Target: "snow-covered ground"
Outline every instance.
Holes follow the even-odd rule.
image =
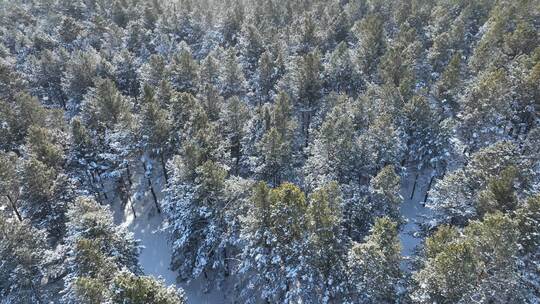
[[[406,175],[402,179],[401,194],[403,198],[403,202],[400,208],[401,215],[405,218],[406,222],[400,233],[400,237],[402,248],[402,256],[406,259],[410,259],[414,254],[415,250],[422,240],[418,234],[419,230],[419,225],[429,214],[430,210],[423,205],[425,197],[433,171],[430,169],[419,171],[409,168]],[[417,174],[416,187],[414,186],[415,178]],[[411,199],[411,194],[414,187],[414,193]]]
[[[176,284],[176,274],[169,269],[171,258],[171,248],[167,238],[167,233],[161,230],[161,225],[163,221],[163,215],[157,212],[151,193],[143,174],[141,170],[136,170],[133,189],[138,189],[139,191],[133,193],[131,198],[135,210],[136,218],[133,214],[133,211],[129,203],[124,206],[117,200],[113,203],[112,208],[114,214],[115,222],[126,227],[134,234],[134,238],[140,240],[140,243],[143,247],[140,254],[139,261],[145,274],[161,278],[165,281],[167,285],[176,285],[184,289],[189,303],[199,304],[212,303],[232,303],[231,299],[227,299],[225,292],[218,290],[211,290],[205,293],[203,291],[201,279],[193,281],[188,284]],[[153,180],[158,202],[163,196],[160,190],[162,188],[160,180]]]
[[[142,172],[135,172],[138,178],[134,178],[134,185],[133,190],[138,189],[131,197],[136,214],[136,218],[129,203],[124,206],[117,200],[112,206],[116,223],[127,227],[141,243],[143,247],[140,254],[140,263],[146,274],[161,278],[169,285],[174,284],[184,289],[190,303],[204,304],[209,303],[234,303],[233,292],[214,289],[207,292],[203,291],[203,278],[187,283],[176,284],[176,274],[169,269],[171,258],[171,249],[166,232],[161,230],[163,219],[162,214],[158,213],[146,181]],[[429,213],[429,209],[422,206],[432,172],[431,170],[425,170],[418,173],[417,183],[411,199],[417,170],[409,169],[407,174],[402,179],[401,194],[404,200],[400,208],[401,213],[407,222],[403,226],[399,236],[402,244],[402,256],[407,260],[413,256],[415,249],[422,242],[418,234],[419,225]],[[154,184],[158,202],[164,195],[159,191],[162,187],[159,180],[155,180]],[[233,285],[230,281],[227,288],[231,289]],[[404,267],[408,267],[406,261]]]

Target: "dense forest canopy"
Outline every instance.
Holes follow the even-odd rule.
[[[536,303],[540,302],[540,4],[539,0],[221,0],[0,0],[0,303],[199,303],[185,295],[195,289],[204,293],[220,290],[231,303]],[[148,246],[126,222],[126,217],[155,223],[168,237],[165,247],[176,282],[171,286],[142,267],[141,254]],[[404,215],[404,202],[426,210],[422,215],[413,212],[414,221]],[[412,254],[405,254],[410,238],[417,239]]]

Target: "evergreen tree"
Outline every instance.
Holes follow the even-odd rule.
[[[342,276],[346,269],[346,262],[345,257],[346,247],[346,240],[343,233],[341,224],[342,216],[342,199],[338,183],[334,182],[330,182],[313,192],[309,197],[309,205],[307,214],[309,223],[308,253],[306,269],[304,271],[308,279],[304,278],[305,286],[302,287],[304,295],[301,298],[313,299],[313,301],[330,302],[343,299],[346,292],[346,281]]]
[[[112,297],[112,303],[120,303],[141,304],[145,303],[166,304],[182,304],[187,302],[182,291],[171,286],[167,288],[163,283],[163,282],[149,276],[138,276],[126,271],[119,272],[114,278],[111,289]]]
[[[194,94],[197,90],[197,86],[199,74],[199,66],[193,57],[190,47],[183,41],[178,47],[179,51],[173,58],[172,62],[169,68],[170,72],[170,80],[175,90],[182,92],[188,92]]]
[[[19,221],[7,218],[2,215],[0,219],[0,294],[3,302],[10,303],[42,303],[49,299],[44,293],[42,282],[47,276],[46,269],[44,263],[44,257],[47,251],[46,237],[46,233],[33,227],[28,221]]]
[[[263,182],[256,185],[252,199],[253,202],[248,211],[241,237],[246,241],[243,254],[243,262],[241,266],[241,272],[254,273],[247,283],[248,289],[243,292],[247,299],[253,301],[257,298],[250,294],[255,290],[263,300],[280,302],[294,301],[303,295],[302,285],[295,284],[300,280],[301,262],[304,258],[304,241],[306,232],[308,228],[308,220],[306,216],[308,205],[304,194],[296,185],[285,183],[278,187],[270,190]]]
[[[49,50],[46,50],[42,52],[40,57],[36,59],[35,68],[34,82],[40,89],[40,94],[52,104],[60,105],[65,108],[66,106],[67,99],[62,89],[62,78],[65,68],[64,60],[66,59],[67,55],[63,49],[58,52],[53,52]]]
[[[483,221],[474,221],[463,231],[463,236],[458,236],[456,232],[444,237],[439,233],[448,234],[445,229],[435,235],[430,241],[426,251],[427,258],[424,267],[413,277],[419,285],[418,289],[414,294],[414,299],[420,303],[430,303],[434,301],[441,303],[453,303],[467,301],[473,299],[480,302],[503,303],[516,300],[524,301],[524,287],[520,281],[516,260],[518,233],[515,222],[500,213],[495,213],[485,217]]]
[[[256,76],[257,80],[256,79],[257,87],[256,85],[257,92],[261,101],[259,104],[269,101],[273,91],[277,79],[275,63],[272,54],[268,51],[264,51],[260,56],[258,63],[258,68]]]
[[[352,296],[351,300],[355,303],[391,303],[399,300],[398,292],[399,282],[402,276],[400,269],[401,251],[400,245],[398,237],[397,224],[388,218],[384,217],[376,220],[371,230],[371,234],[366,238],[364,243],[357,243],[353,245],[348,254],[348,274],[350,281],[352,292]]]
[[[143,104],[140,127],[140,133],[143,137],[142,141],[145,148],[149,150],[149,152],[158,156],[166,182],[168,182],[168,177],[165,163],[172,152],[174,147],[174,138],[172,134],[173,128],[171,120],[167,111],[159,106],[160,105],[155,97],[155,93],[150,87],[145,85],[144,90],[144,95],[142,100]]]
[[[222,117],[224,128],[224,134],[227,141],[226,145],[230,155],[230,165],[232,174],[237,175],[240,173],[241,166],[244,156],[243,140],[245,135],[244,127],[249,117],[249,108],[236,96],[229,99]]]
[[[129,109],[129,105],[125,98],[120,93],[113,82],[108,79],[99,79],[96,84],[96,88],[90,91],[85,97],[83,105],[83,117],[88,127],[92,130],[96,132],[98,136],[104,136],[104,131],[114,129],[115,125],[123,119],[126,119],[127,112]]]
[[[322,66],[321,65],[320,55],[318,51],[314,51],[303,56],[298,59],[294,68],[293,75],[293,83],[294,95],[296,99],[296,107],[301,119],[301,127],[304,140],[304,145],[307,146],[309,142],[310,129],[312,117],[318,108],[321,97],[322,82],[321,75]]]
[[[23,220],[20,209],[20,205],[19,198],[21,194],[21,180],[18,175],[21,169],[21,160],[13,153],[0,153],[0,192],[5,199],[5,201],[18,221],[22,222]]]
[[[390,164],[398,164],[402,156],[404,148],[404,144],[399,133],[388,114],[383,114],[374,120],[367,131],[359,137],[359,144],[362,149],[365,156],[368,159],[367,166],[370,172],[377,171],[378,169]]]
[[[261,35],[258,30],[255,26],[250,24],[246,24],[243,29],[240,42],[240,46],[242,50],[242,57],[245,62],[245,66],[249,72],[253,72],[257,67],[258,62],[261,55],[265,50]]]
[[[345,184],[357,179],[356,163],[359,161],[354,157],[358,152],[355,139],[355,132],[353,122],[353,111],[349,104],[349,98],[343,97],[339,103],[329,112],[310,146],[310,155],[306,163],[304,170],[306,173],[306,184],[311,188],[315,188],[329,181],[334,180]]]
[[[399,208],[403,199],[399,193],[400,189],[400,177],[396,174],[393,165],[388,165],[383,168],[376,176],[371,179],[369,188],[371,195],[371,203],[373,206],[375,213],[381,216],[386,216],[396,222],[400,223]]]
[[[419,167],[425,167],[429,165],[434,166],[441,162],[445,155],[448,155],[450,149],[449,145],[450,131],[444,122],[440,122],[439,113],[432,108],[426,97],[416,95],[406,104],[404,109],[405,123],[405,128],[408,136],[407,145],[410,152],[408,158],[412,162],[417,163]]]
[[[124,50],[118,54],[114,57],[112,63],[114,66],[114,72],[117,88],[124,94],[131,97],[135,97],[139,95],[140,86],[139,81],[139,77],[137,73],[139,66],[137,60],[133,54],[126,50]]]
[[[91,49],[88,51],[77,51],[73,53],[66,65],[66,70],[62,82],[62,87],[66,95],[73,101],[75,106],[78,106],[79,102],[82,101],[83,97],[94,84],[93,78],[97,76],[105,76],[110,74],[108,67],[98,53],[95,50]]]
[[[357,92],[360,87],[361,83],[359,78],[358,71],[352,60],[351,51],[345,42],[341,42],[330,55],[328,54],[327,62],[325,68],[325,78],[326,86],[336,92],[342,92],[353,95]]]
[[[150,56],[146,62],[142,64],[138,72],[140,76],[141,82],[142,82],[151,86],[158,86],[164,79],[168,79],[169,76],[166,62],[162,55],[154,54]]]
[[[375,73],[379,58],[383,54],[385,47],[384,30],[382,18],[375,14],[370,14],[355,24],[353,28],[353,33],[358,41],[357,48],[357,60],[363,74],[369,77]]]
[[[511,200],[507,202],[508,198],[512,199],[514,183],[521,189],[527,189],[528,182],[522,178],[517,178],[523,175],[514,169],[520,167],[520,161],[517,155],[516,147],[511,142],[500,142],[496,144],[483,149],[472,155],[471,160],[466,166],[452,172],[436,183],[434,187],[430,192],[430,198],[429,207],[441,211],[441,221],[459,225],[464,225],[468,219],[474,218],[486,211],[500,208],[504,210],[515,203]],[[500,181],[498,176],[503,177]]]
[[[93,199],[89,197],[78,197],[70,207],[67,214],[68,221],[67,226],[67,244],[72,247],[66,261],[68,267],[70,271],[65,280],[65,287],[63,300],[68,303],[93,303],[106,301],[110,296],[108,287],[116,272],[125,268],[137,274],[140,270],[137,259],[139,252],[138,242],[133,239],[133,235],[124,227],[116,226],[113,221],[112,213],[107,207],[101,206]]]
[[[36,98],[25,93],[21,93],[16,95],[13,101],[9,103],[2,101],[0,104],[0,116],[3,126],[0,130],[1,137],[0,142],[1,148],[6,151],[13,151],[19,154],[22,153],[20,145],[24,144],[24,140],[27,135],[29,130],[32,125],[43,127],[56,127],[62,119],[57,116],[61,113],[51,110],[45,109]]]
[[[229,98],[235,95],[241,97],[246,91],[246,82],[244,74],[236,56],[236,52],[234,48],[231,48],[226,51],[224,61],[220,73],[221,93],[224,98]]]
[[[186,166],[178,156],[172,159],[171,181],[164,208],[168,223],[167,227],[174,239],[171,266],[173,270],[178,271],[178,279],[187,280],[195,279],[203,274],[207,277],[213,275],[221,280],[227,273],[227,249],[229,245],[228,233],[224,215],[227,204],[224,191],[227,172],[219,163],[209,160],[196,167],[193,177],[187,170]]]

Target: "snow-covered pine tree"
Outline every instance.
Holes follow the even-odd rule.
[[[400,252],[401,248],[399,242],[397,224],[387,217],[383,217],[376,220],[371,230],[371,234],[366,238],[364,243],[355,243],[348,252],[348,273],[351,291],[350,295],[352,303],[390,303],[398,301],[399,283],[402,276],[400,268],[401,257]]]

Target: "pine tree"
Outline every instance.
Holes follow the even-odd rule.
[[[19,198],[21,194],[21,180],[18,175],[21,169],[21,160],[13,153],[0,153],[0,193],[6,198],[5,201],[19,222],[23,221],[22,215],[21,215]]]
[[[125,119],[129,109],[129,105],[125,98],[121,94],[111,80],[107,79],[99,79],[96,83],[96,88],[91,90],[85,97],[83,105],[83,117],[87,126],[98,133],[98,135],[103,136],[105,131],[114,129],[115,125],[123,119]]]
[[[237,96],[242,97],[246,90],[247,85],[243,71],[237,59],[235,48],[231,48],[226,51],[223,65],[220,73],[221,93],[224,98],[229,98],[236,95]]]
[[[442,99],[442,103],[447,107],[454,113],[458,111],[457,98],[458,90],[461,86],[462,82],[461,78],[462,74],[462,69],[461,65],[462,55],[459,53],[454,54],[454,55],[445,69],[437,83],[436,88],[438,97]]]
[[[497,141],[506,139],[508,134],[512,127],[512,121],[511,117],[515,114],[511,106],[512,105],[511,88],[505,84],[509,82],[507,72],[502,69],[486,70],[479,74],[471,86],[466,91],[460,102],[464,114],[459,130],[465,141],[471,144],[471,149],[475,150]]]
[[[245,62],[245,66],[250,73],[253,73],[257,67],[257,64],[262,53],[265,51],[264,44],[262,37],[258,30],[255,26],[250,24],[246,24],[243,28],[241,37],[240,41],[240,45],[243,59]]]
[[[156,99],[154,91],[150,87],[145,85],[143,92],[143,106],[140,125],[140,133],[143,137],[142,141],[144,146],[151,154],[155,154],[159,159],[166,182],[168,182],[168,177],[166,167],[166,163],[172,152],[174,147],[174,138],[172,134],[173,126],[168,112],[160,107],[160,105]]]
[[[298,59],[294,68],[293,75],[293,83],[294,95],[296,99],[296,107],[300,117],[301,117],[301,127],[304,140],[304,145],[307,146],[310,139],[310,131],[311,121],[314,114],[317,111],[321,97],[322,82],[321,75],[322,66],[321,65],[320,55],[318,51],[313,51],[299,58]]]
[[[138,72],[140,76],[141,82],[147,84],[151,86],[157,86],[165,79],[169,79],[169,73],[165,59],[162,55],[156,54],[152,54],[145,63],[142,64]]]
[[[404,148],[404,144],[398,131],[392,122],[391,117],[387,114],[382,114],[374,120],[367,131],[359,137],[359,144],[362,148],[364,154],[368,161],[367,166],[370,172],[373,172],[389,164],[398,164],[402,157]]]
[[[483,221],[473,221],[465,229],[461,237],[455,231],[444,237],[439,233],[448,234],[446,228],[439,232],[429,241],[426,254],[427,258],[424,267],[413,276],[419,287],[413,296],[418,303],[431,303],[435,301],[439,303],[454,303],[474,299],[481,302],[503,303],[515,300],[524,301],[524,287],[520,281],[516,260],[518,233],[516,223],[499,212],[485,217]]]
[[[225,16],[222,22],[221,30],[225,43],[229,46],[233,47],[237,44],[240,31],[241,31],[245,16],[244,7],[241,1],[234,0],[227,8],[226,7]]]
[[[48,300],[43,290],[44,286],[41,284],[47,275],[44,263],[44,258],[47,250],[46,235],[44,231],[35,228],[27,221],[18,221],[13,219],[9,219],[1,215],[0,222],[0,295],[5,303],[42,303]]]
[[[65,156],[62,148],[63,144],[61,137],[65,136],[59,130],[49,129],[32,125],[29,129],[26,139],[26,146],[30,155],[39,161],[52,168],[59,168],[62,166]]]
[[[170,72],[170,80],[175,90],[182,92],[188,92],[194,94],[197,90],[197,86],[199,74],[199,66],[193,57],[190,47],[183,41],[178,47],[179,51],[173,58],[172,62],[169,68]]]
[[[78,197],[70,207],[67,214],[68,219],[67,228],[67,244],[73,248],[69,254],[66,261],[70,271],[65,279],[65,287],[63,300],[68,303],[88,302],[93,303],[106,301],[109,297],[108,287],[116,272],[124,268],[136,273],[140,273],[138,262],[139,247],[138,242],[133,239],[133,235],[124,227],[116,226],[113,221],[112,213],[107,207],[101,206],[93,199],[89,197]]]
[[[402,276],[400,269],[401,251],[400,245],[398,237],[397,224],[388,218],[384,217],[376,220],[372,228],[371,233],[366,239],[364,243],[357,243],[353,245],[348,254],[348,274],[351,285],[352,301],[363,303],[390,303],[398,301],[398,283]]]
[[[210,85],[218,88],[219,84],[220,69],[219,65],[218,60],[214,51],[212,51],[202,60],[200,70],[200,77],[201,85],[205,86],[206,85]]]
[[[121,271],[113,279],[113,286],[111,287],[112,299],[112,303],[121,303],[140,304],[144,303],[167,304],[182,304],[186,303],[186,299],[182,291],[170,286],[171,287],[166,287],[163,282],[152,277],[148,276],[138,276],[126,271]]]
[[[62,78],[65,68],[64,59],[65,61],[67,54],[63,49],[55,53],[49,50],[43,51],[35,63],[36,67],[35,77],[34,81],[39,88],[42,96],[47,98],[51,104],[61,105],[65,110],[67,99],[62,89]]]
[[[448,154],[450,149],[449,145],[450,131],[444,122],[440,121],[440,113],[433,109],[425,96],[414,95],[411,99],[405,106],[403,110],[405,121],[405,130],[407,134],[407,144],[409,151],[408,160],[416,164],[421,168],[429,166],[434,167]]]
[[[135,97],[139,95],[140,88],[139,79],[137,72],[139,68],[139,64],[135,56],[130,52],[125,49],[113,58],[112,63],[115,67],[114,75],[116,84],[119,90],[124,94],[131,97]]]
[[[358,40],[357,49],[357,60],[363,74],[369,77],[375,73],[379,59],[383,54],[385,47],[383,21],[381,17],[375,14],[370,14],[355,24],[353,28],[353,33]]]
[[[528,199],[525,203],[522,208],[518,209],[516,217],[518,223],[519,235],[518,233],[520,239],[519,242],[523,249],[525,253],[537,254],[540,242],[540,238],[538,232],[540,226],[538,224],[540,220],[540,199],[537,195]]]
[[[273,185],[277,185],[287,178],[289,172],[291,163],[289,157],[290,155],[291,143],[285,139],[283,137],[275,127],[271,127],[264,135],[258,144],[258,152],[261,156],[257,168],[255,169],[258,174],[260,174],[261,178],[267,181]]]
[[[54,127],[58,125],[61,120],[57,111],[46,109],[42,106],[36,98],[31,96],[26,93],[21,93],[16,95],[12,103],[4,102],[0,102],[0,118],[4,125],[0,130],[1,139],[0,140],[0,146],[3,150],[12,151],[22,155],[21,147],[29,130],[32,125],[43,127]]]
[[[260,183],[255,186],[252,199],[253,203],[249,208],[241,236],[248,243],[244,248],[241,271],[247,273],[254,273],[246,283],[247,289],[242,292],[249,302],[257,298],[250,293],[256,291],[263,300],[278,302],[287,301],[294,301],[300,298],[303,293],[302,287],[294,284],[300,280],[301,262],[303,258],[303,244],[308,227],[308,221],[306,215],[308,207],[304,193],[296,186],[287,182],[276,188],[270,190],[264,183]]]
[[[380,216],[385,216],[396,222],[400,223],[399,208],[403,199],[399,193],[400,189],[400,177],[395,172],[393,165],[388,165],[383,168],[376,176],[371,179],[369,188],[371,195],[371,203],[375,213]]]
[[[341,300],[346,293],[345,281],[342,275],[346,270],[346,262],[345,257],[346,247],[346,243],[341,224],[342,216],[342,199],[338,183],[334,182],[330,182],[313,192],[309,197],[308,217],[309,225],[308,250],[306,270],[304,270],[308,278],[304,280],[306,286],[302,287],[306,299],[312,298],[313,300],[318,299],[322,302],[329,302]]]
[[[230,161],[231,173],[237,176],[240,172],[244,156],[243,140],[245,135],[244,127],[249,117],[249,108],[236,96],[229,99],[227,102],[225,110],[222,115],[222,123],[224,127],[224,135],[227,140],[226,145],[230,155]]]
[[[62,87],[66,96],[72,100],[75,106],[78,106],[79,102],[82,101],[83,97],[94,84],[93,78],[97,76],[105,76],[110,74],[100,55],[95,50],[91,49],[88,51],[77,51],[73,53],[66,65],[66,71],[62,80]]]
[[[494,190],[500,195],[507,196],[512,193],[507,190],[512,189],[515,182],[520,189],[528,189],[527,181],[522,178],[513,179],[523,175],[511,168],[520,168],[516,147],[512,143],[503,141],[480,150],[472,155],[469,163],[463,167],[448,174],[444,178],[437,182],[429,194],[430,200],[428,206],[441,212],[441,221],[458,225],[464,225],[468,219],[474,218],[483,213],[482,208],[488,208],[483,211],[491,210],[491,205],[497,206]],[[506,201],[506,196],[498,207],[505,209],[505,203],[511,206],[514,202]],[[498,181],[497,177],[503,174],[506,169],[506,174],[512,173],[506,177],[507,181]],[[485,189],[489,187],[494,189]]]
[[[304,169],[306,173],[306,184],[311,188],[315,188],[329,181],[334,180],[344,184],[348,183],[357,178],[357,161],[355,156],[358,152],[355,139],[355,132],[353,122],[353,111],[349,104],[351,100],[343,96],[326,117],[309,149],[310,153]]]
[[[186,166],[178,156],[172,159],[171,181],[164,207],[168,222],[167,226],[174,240],[171,266],[173,270],[178,271],[178,279],[187,280],[195,279],[203,274],[207,277],[213,274],[218,278],[223,278],[227,271],[226,251],[228,246],[227,228],[223,215],[225,211],[226,203],[224,195],[225,180],[227,176],[226,170],[217,163],[209,160],[197,167],[193,176],[186,170]]]
[[[328,54],[327,62],[325,66],[325,77],[326,87],[327,87],[336,92],[341,92],[349,94],[355,94],[360,89],[361,83],[359,79],[358,71],[353,62],[350,50],[345,42],[340,42],[332,53]]]
[[[257,81],[256,79],[257,84],[256,88],[260,99],[259,105],[269,101],[276,83],[276,69],[274,60],[271,53],[268,51],[266,51],[261,54],[257,65],[258,69],[256,75]]]
[[[487,180],[486,189],[478,193],[478,207],[477,207],[480,217],[487,213],[493,213],[497,211],[504,212],[512,211],[516,208],[518,203],[514,188],[514,184],[518,182],[518,177],[519,171],[516,167],[510,166],[501,171],[499,176]]]

